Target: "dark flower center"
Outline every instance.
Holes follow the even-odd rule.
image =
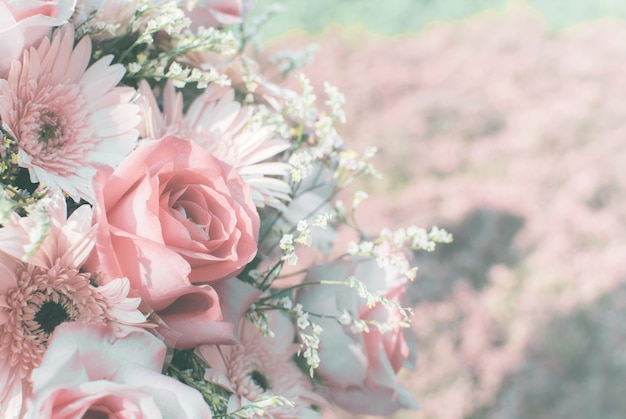
[[[257,370],[253,370],[249,375],[251,380],[259,387],[264,391],[266,391],[270,388],[269,383],[266,377],[261,373]]]
[[[64,306],[58,303],[52,301],[48,301],[43,303],[38,312],[35,314],[34,319],[40,326],[44,333],[49,334],[61,323],[71,320],[71,318]]]
[[[38,141],[47,145],[52,141],[53,145],[57,142],[55,141],[59,139],[63,136],[63,131],[59,119],[57,115],[53,113],[48,111],[49,112],[42,112],[40,116],[41,118],[41,124],[38,135]]]
[[[111,412],[97,410],[97,405],[96,407],[88,410],[83,417],[85,419],[107,419],[113,416]],[[109,409],[103,409],[106,410],[111,410]]]

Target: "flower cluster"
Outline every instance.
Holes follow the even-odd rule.
[[[324,87],[328,97],[319,109],[309,80],[300,75],[300,94],[265,80],[247,52],[253,33],[246,18],[253,2],[238,0],[54,0],[22,3],[0,0],[0,122],[0,416],[10,418],[138,417],[189,418],[233,417],[318,418],[331,403],[355,413],[386,414],[400,408],[415,408],[415,401],[395,377],[400,367],[415,365],[409,310],[404,305],[404,290],[416,274],[405,255],[413,250],[433,250],[435,243],[451,240],[443,230],[404,229],[371,238],[352,222],[353,212],[366,195],[357,192],[350,212],[338,199],[357,176],[377,173],[369,162],[370,150],[362,156],[346,147],[333,125],[344,121],[343,96],[331,84]],[[355,227],[362,239],[335,255],[333,251],[339,224]]]

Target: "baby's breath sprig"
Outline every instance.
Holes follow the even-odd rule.
[[[137,8],[135,14],[129,23],[128,28],[128,33],[140,33],[135,45],[144,44],[152,44],[153,40],[153,35],[158,32],[163,31],[170,35],[181,32],[185,29],[189,27],[191,22],[182,9],[173,1],[164,4],[158,5],[151,4],[149,0],[142,0]]]
[[[294,185],[299,183],[307,177],[313,170],[313,164],[315,161],[315,153],[311,150],[306,149],[304,150],[300,150],[291,155],[289,159],[289,163],[292,167],[291,174],[291,180]]]
[[[383,229],[380,235],[380,239],[393,243],[395,248],[402,248],[408,246],[409,250],[422,250],[430,252],[434,251],[437,243],[451,243],[453,239],[452,235],[447,231],[436,226],[433,226],[430,231],[415,226],[411,226],[406,228],[400,228],[395,230]]]
[[[168,42],[169,56],[183,56],[188,53],[193,52],[206,52],[208,51],[218,53],[227,56],[232,56],[236,54],[239,48],[239,43],[232,32],[227,30],[219,30],[213,27],[207,28],[200,27],[196,32],[186,31],[173,34]]]
[[[201,52],[211,52],[227,57],[233,56],[237,50],[237,41],[230,31],[220,30],[213,28],[200,28],[195,34],[188,30],[173,33],[158,43],[157,48],[152,48],[138,53],[125,64],[128,71],[128,78],[135,79],[153,78],[158,81],[162,78],[172,79],[176,87],[183,88],[188,83],[196,83],[197,88],[202,89],[212,82],[222,85],[230,85],[230,81],[227,76],[218,72],[216,68],[209,66],[205,68],[199,68],[186,64],[190,61],[186,54]],[[140,38],[134,43],[138,45]]]
[[[309,247],[312,245],[312,228],[320,228],[325,229],[328,225],[329,222],[333,220],[334,216],[332,213],[323,213],[318,215],[310,222],[306,220],[300,220],[296,226],[296,229],[299,233],[295,240],[296,243]]]
[[[397,301],[388,299],[383,295],[373,292],[368,289],[367,285],[354,276],[351,276],[342,281],[323,280],[319,282],[320,285],[341,286],[346,286],[355,290],[360,298],[364,299],[368,308],[372,308],[379,304],[388,308],[397,310],[402,317],[401,323],[402,327],[409,327],[413,311],[410,307],[404,307]],[[366,327],[368,324],[375,325],[377,328],[386,327],[374,321],[367,321],[361,320],[356,317],[352,318],[351,323],[346,323],[346,317],[351,313],[344,313],[336,319],[342,324],[352,324],[362,328],[366,331],[370,330]]]
[[[305,75],[300,73],[297,78],[300,85],[301,93],[300,95],[292,97],[290,101],[287,104],[285,112],[290,115],[295,121],[299,121],[299,126],[296,133],[296,152],[303,140],[306,125],[309,120],[313,120],[317,111],[315,107],[316,97],[309,79]]]
[[[376,154],[376,148],[372,147],[368,148],[362,153],[346,149],[343,141],[336,131],[335,123],[345,123],[345,113],[343,109],[345,98],[335,86],[325,83],[324,88],[327,98],[324,104],[328,107],[329,113],[319,111],[316,107],[316,97],[309,79],[301,73],[298,78],[300,85],[301,94],[287,101],[284,112],[287,119],[295,121],[294,135],[296,144],[289,162],[293,166],[292,175],[292,183],[296,185],[313,172],[312,167],[319,162],[323,162],[332,170],[338,187],[343,188],[347,186],[357,178],[365,175],[380,178],[380,174],[371,162],[372,157]]]
[[[339,160],[337,170],[334,176],[337,178],[339,187],[346,187],[359,177],[364,175],[378,178],[382,177],[380,173],[370,161],[376,154],[378,150],[376,147],[369,147],[361,154],[353,150],[347,150],[339,152]]]
[[[345,97],[339,90],[336,86],[334,86],[327,82],[324,82],[324,90],[328,98],[325,103],[330,109],[330,116],[333,120],[337,120],[341,123],[346,123],[346,118],[345,113],[343,109],[343,105],[345,104]]]
[[[281,300],[283,305],[282,310],[288,313],[294,319],[296,326],[296,333],[301,346],[298,352],[298,356],[302,356],[305,360],[311,376],[314,376],[314,370],[319,367],[320,361],[318,352],[320,341],[319,337],[323,331],[322,327],[310,320],[310,313],[303,310],[303,306],[300,303],[293,305],[287,297]]]
[[[269,288],[274,280],[279,277],[281,271],[284,264],[296,265],[298,261],[297,249],[297,245],[311,247],[313,238],[312,237],[313,229],[326,229],[330,223],[334,220],[334,214],[329,212],[319,214],[310,220],[301,220],[288,232],[281,232],[280,240],[278,242],[278,247],[281,251],[282,255],[278,261],[263,273],[254,271],[255,283],[260,289],[265,290]],[[267,251],[273,251],[274,246]]]
[[[207,87],[209,83],[213,82],[220,85],[225,86],[230,85],[230,79],[226,76],[217,72],[213,67],[207,70],[202,70],[181,65],[177,62],[172,62],[169,67],[168,70],[163,77],[172,80],[175,87],[184,88],[187,83],[196,83],[197,89],[203,89]]]
[[[375,258],[380,267],[392,266],[398,270],[400,274],[406,276],[409,280],[414,280],[416,276],[417,267],[410,267],[404,255],[408,252],[415,251],[424,251],[431,252],[435,250],[437,244],[446,243],[450,243],[453,239],[451,234],[444,230],[435,226],[430,231],[414,226],[406,228],[400,228],[394,231],[387,229],[383,229],[378,237],[368,240],[353,241],[348,244],[347,249],[347,254],[351,256],[370,258]]]
[[[298,355],[302,357],[310,370],[310,375],[314,376],[314,370],[319,366],[320,360],[318,352],[320,341],[320,336],[323,332],[323,328],[310,319],[315,318],[333,319],[343,326],[349,326],[353,333],[369,333],[372,327],[383,333],[397,327],[406,328],[410,327],[413,310],[409,307],[403,307],[399,301],[389,299],[383,295],[373,292],[361,281],[353,275],[343,280],[306,281],[280,290],[274,290],[270,295],[258,299],[248,311],[247,315],[261,332],[267,334],[267,319],[266,311],[273,310],[283,311],[293,319],[296,326],[296,333],[301,346]],[[398,313],[399,318],[385,322],[381,322],[374,320],[361,319],[355,314],[345,311],[338,316],[329,314],[305,311],[300,303],[293,303],[293,293],[296,289],[311,286],[344,286],[354,289],[359,297],[365,300],[367,307],[372,308],[379,304]]]
[[[341,325],[349,327],[351,331],[356,334],[361,333],[370,333],[373,327],[378,330],[381,334],[394,330],[395,326],[402,328],[411,328],[411,318],[413,315],[413,311],[409,308],[401,307],[401,319],[397,320],[388,320],[385,322],[380,322],[376,320],[372,320],[362,319],[357,316],[355,316],[346,310],[336,319]]]
[[[100,52],[95,55],[114,54],[115,62],[125,64],[129,70],[138,70],[137,65],[141,65],[144,60],[151,59],[153,65],[157,62],[162,63],[162,57],[154,57],[156,49],[154,46],[155,36],[159,31],[170,36],[187,31],[191,22],[182,9],[173,1],[156,6],[147,0],[142,0],[137,8],[128,25],[126,35],[104,43],[99,46]]]
[[[283,235],[279,242],[279,247],[283,253],[281,260],[286,261],[293,266],[297,263],[298,259],[296,252],[296,244],[298,244],[310,247],[312,243],[312,238],[311,234],[314,227],[321,228],[326,228],[330,220],[333,220],[333,214],[329,213],[319,214],[312,222],[305,220],[300,220],[297,224],[295,228],[297,235],[291,233],[287,233]]]
[[[139,54],[136,61],[131,62],[125,65],[128,71],[126,78],[131,79],[152,79],[159,81],[164,78],[171,79],[176,87],[183,88],[189,83],[196,83],[197,89],[205,89],[211,82],[224,86],[230,85],[230,79],[225,75],[220,73],[214,68],[200,69],[183,64],[168,58],[167,54],[160,54],[154,58],[150,58],[143,54]]]
[[[288,296],[279,297],[285,292],[291,293],[294,289],[303,286],[315,285],[312,283],[302,283],[298,285],[261,298],[247,311],[247,318],[252,321],[260,332],[269,335],[273,335],[272,331],[267,332],[267,325],[268,319],[266,311],[281,311],[291,317],[295,324],[296,334],[301,345],[297,355],[302,356],[310,370],[311,377],[315,369],[319,366],[320,360],[318,352],[320,341],[319,337],[323,331],[322,327],[310,320],[310,316],[324,317],[333,318],[333,316],[326,316],[319,314],[313,314],[304,310],[301,304],[294,304],[292,298]]]
[[[246,313],[246,318],[255,326],[256,330],[265,336],[274,337],[274,333],[272,331],[269,326],[269,318],[267,315],[267,311],[263,309],[268,307],[262,302],[254,302],[251,306]]]
[[[256,104],[250,111],[248,125],[248,129],[252,131],[262,129],[270,129],[276,133],[276,137],[288,140],[290,133],[290,128],[283,115],[270,109],[270,108],[262,104]]]
[[[91,36],[104,34],[110,37],[114,37],[120,29],[120,23],[108,23],[97,20],[97,12],[94,11],[85,21],[76,28],[76,37],[81,38],[87,35]],[[85,7],[82,5],[77,5],[76,15],[79,13],[78,8],[81,7]]]
[[[211,52],[226,57],[233,56],[238,49],[238,43],[231,31],[212,28],[201,28],[194,33],[189,29],[190,21],[176,2],[169,2],[157,7],[144,0],[140,4],[130,22],[127,35],[99,42],[96,47],[98,51],[96,55],[113,54],[117,63],[122,63],[127,69],[126,79],[152,79],[158,81],[163,78],[171,78],[177,87],[183,87],[188,83],[196,83],[197,88],[202,89],[212,82],[229,86],[230,80],[213,67],[197,68],[189,65],[187,54],[198,52]],[[160,32],[167,34],[167,36],[154,36]]]
[[[283,254],[281,257],[281,261],[285,261],[291,265],[297,264],[298,258],[296,251],[294,240],[294,234],[284,234],[279,242],[279,248],[282,250]]]

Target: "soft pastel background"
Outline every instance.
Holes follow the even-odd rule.
[[[418,371],[404,371],[401,378],[423,406],[420,412],[398,412],[395,419],[562,418],[626,418],[626,20],[626,0],[387,0],[283,0],[288,12],[271,21],[266,40],[272,51],[302,48],[312,42],[320,46],[312,65],[305,69],[322,96],[322,81],[329,80],[345,93],[348,121],[340,133],[358,150],[374,144],[381,149],[376,162],[386,178],[366,184],[371,196],[361,209],[362,223],[373,232],[385,224],[397,227],[410,224],[446,226],[455,236],[455,241],[432,254],[418,255],[419,277],[409,290],[416,311],[414,329],[418,337]],[[273,1],[258,0],[261,9]]]

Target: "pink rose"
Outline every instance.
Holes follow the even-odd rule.
[[[40,366],[32,371],[32,392],[26,402],[26,419],[45,418],[64,419],[88,417],[177,418],[212,418],[211,412],[200,393],[176,380],[160,373],[165,360],[166,346],[154,336],[144,330],[127,327],[117,329],[109,325],[72,322],[59,325],[51,335],[48,348]]]
[[[243,15],[253,6],[256,0],[199,0],[191,11],[187,11],[187,16],[192,20],[191,28],[195,31],[199,26],[208,27],[218,27],[224,25],[232,25],[241,23]]]
[[[259,224],[259,217],[247,186],[234,169],[209,154],[194,142],[173,137],[166,137],[160,140],[145,140],[111,173],[99,173],[94,182],[95,195],[94,221],[98,223],[95,254],[90,261],[89,268],[103,273],[103,283],[120,276],[129,278],[132,288],[156,311],[169,327],[181,334],[175,346],[181,349],[203,344],[236,342],[236,329],[240,318],[259,293],[255,288],[235,278],[256,255]]]
[[[329,397],[340,407],[355,414],[388,415],[401,408],[417,408],[417,404],[410,392],[399,383],[396,374],[402,366],[414,368],[415,360],[413,349],[415,339],[411,330],[400,326],[401,315],[398,310],[385,307],[380,304],[370,308],[366,304],[366,300],[358,296],[356,290],[345,286],[314,285],[301,288],[297,299],[307,311],[340,317],[345,310],[354,318],[387,324],[391,327],[383,333],[373,326],[366,332],[353,331],[350,326],[344,326],[332,319],[315,318],[314,322],[323,328],[319,349],[320,365],[316,371],[323,383],[329,386]],[[407,281],[393,267],[380,268],[375,260],[357,260],[325,264],[312,268],[305,281],[316,281],[325,280],[342,281],[352,276],[365,283],[370,291],[384,296],[390,300],[401,302]]]
[[[51,28],[66,23],[74,11],[76,0],[0,0],[0,58],[0,78],[7,78],[12,60],[19,59],[24,49],[29,48],[50,34]]]

